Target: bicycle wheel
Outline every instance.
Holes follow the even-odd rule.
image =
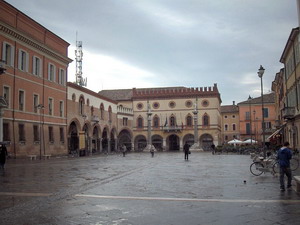
[[[279,173],[280,171],[280,166],[278,161],[274,163],[273,166],[273,172],[275,173]]]
[[[293,157],[290,161],[290,167],[292,171],[296,171],[294,170],[298,169],[299,165],[299,160],[294,158]]]
[[[255,162],[251,164],[250,167],[250,171],[253,175],[258,176],[260,176],[263,172],[263,168],[264,168],[263,164],[262,164],[259,162]]]

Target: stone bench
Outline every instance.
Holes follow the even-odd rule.
[[[37,159],[37,155],[29,155],[27,156],[31,159],[29,160],[36,160]]]
[[[294,176],[294,178],[296,185],[296,192],[300,192],[300,176]]]
[[[50,159],[51,157],[51,155],[43,155],[44,159]]]

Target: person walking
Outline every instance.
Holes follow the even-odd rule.
[[[6,161],[7,154],[8,155],[6,147],[3,143],[0,148],[0,169],[4,170],[4,166]]]
[[[287,177],[287,188],[290,189],[291,187],[292,175],[290,167],[290,160],[292,157],[292,153],[290,149],[289,148],[289,142],[285,142],[283,146],[278,150],[277,157],[278,162],[279,160],[280,170],[280,189],[281,191],[285,191],[285,184],[284,180],[285,174]]]
[[[190,153],[190,149],[189,151],[190,147],[189,145],[186,141],[185,144],[183,148],[184,150],[185,160],[188,160],[188,157]]]
[[[127,149],[125,145],[126,144],[123,144],[122,149],[123,157],[125,157]]]
[[[213,156],[215,153],[215,145],[213,144],[211,146]]]
[[[151,146],[150,149],[151,157],[154,157],[154,152],[155,150],[153,146]]]

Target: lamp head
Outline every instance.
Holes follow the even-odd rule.
[[[261,64],[260,67],[258,70],[258,72],[257,72],[259,77],[262,78],[265,70],[262,66]]]

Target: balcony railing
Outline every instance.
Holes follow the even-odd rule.
[[[295,107],[285,107],[282,111],[283,118],[286,119],[293,119],[295,116]]]
[[[164,126],[163,129],[164,132],[181,132],[182,130],[182,126]]]

